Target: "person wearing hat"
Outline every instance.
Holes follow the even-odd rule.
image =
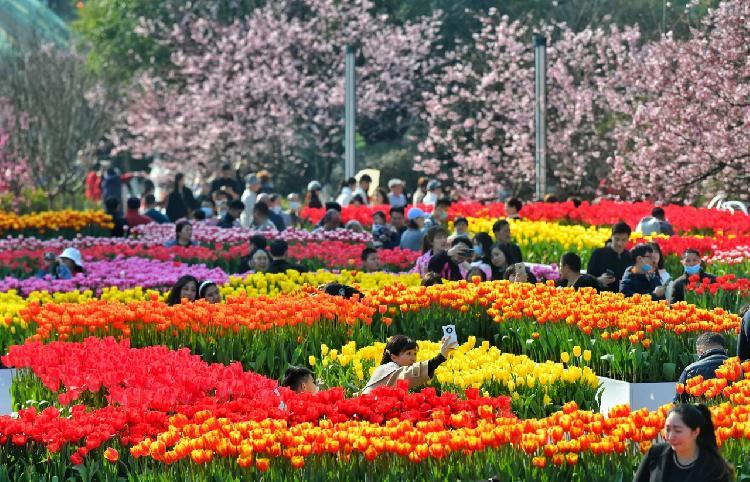
[[[390,191],[388,195],[390,205],[393,207],[405,207],[407,203],[407,199],[403,192],[403,188],[404,184],[400,179],[395,178],[388,181],[388,187]]]
[[[408,220],[408,226],[401,236],[400,247],[402,249],[408,249],[414,251],[421,252],[422,242],[425,234],[423,230],[426,215],[420,208],[412,207],[408,212],[407,218]]]
[[[430,205],[435,205],[440,197],[442,193],[442,186],[440,182],[436,180],[431,180],[427,185],[427,193],[422,201],[423,204]]]
[[[218,225],[220,227],[226,229],[239,226],[239,219],[241,215],[245,208],[244,204],[239,200],[236,199],[229,202],[228,209],[227,213],[223,216]]]
[[[48,275],[55,279],[61,279],[66,280],[72,278],[74,274],[81,273],[84,271],[84,267],[82,257],[80,251],[75,248],[67,248],[56,258],[53,252],[48,252],[44,254],[42,269],[36,275],[37,278],[42,278]]]
[[[305,198],[304,206],[308,208],[322,208],[323,204],[320,197],[320,193],[322,189],[322,184],[318,181],[314,180],[309,183],[307,187],[307,191]]]
[[[242,195],[241,200],[245,207],[240,217],[240,222],[243,227],[249,227],[252,221],[252,215],[258,194],[261,188],[261,183],[258,177],[254,174],[250,174],[245,177],[245,189]]]
[[[285,273],[289,270],[294,270],[301,273],[308,272],[307,268],[299,264],[293,263],[287,260],[288,244],[284,239],[276,239],[271,242],[269,251],[272,259],[272,261],[268,269],[267,273]]]

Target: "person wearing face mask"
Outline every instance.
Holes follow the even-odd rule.
[[[670,304],[685,300],[685,286],[689,284],[691,277],[697,275],[699,280],[709,279],[710,283],[714,283],[716,279],[715,275],[707,273],[703,270],[701,257],[699,252],[694,249],[686,249],[683,253],[681,261],[684,269],[684,274],[674,280],[669,298]]]
[[[493,242],[489,234],[482,232],[476,234],[472,241],[474,253],[474,262],[480,262],[487,265],[491,265],[491,251]]]
[[[451,201],[446,198],[442,198],[436,201],[432,214],[425,219],[425,227],[428,229],[434,226],[447,226],[448,210],[451,205]]]
[[[654,265],[653,248],[647,244],[643,243],[634,247],[629,253],[634,261],[633,265],[626,269],[623,277],[620,283],[620,292],[627,297],[637,294],[646,295],[650,295],[653,300],[665,299],[665,288],[661,285],[660,278],[650,273]]]

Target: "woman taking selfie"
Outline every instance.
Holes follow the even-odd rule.
[[[449,354],[457,345],[448,337],[443,337],[440,353],[429,361],[416,362],[418,347],[416,341],[404,335],[394,335],[389,340],[385,347],[381,363],[376,369],[361,394],[368,394],[375,388],[381,386],[396,386],[399,380],[407,380],[410,388],[418,387],[427,383],[433,378],[435,370],[446,360]]]

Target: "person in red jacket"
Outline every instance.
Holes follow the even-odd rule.
[[[146,224],[153,222],[153,220],[149,217],[139,214],[140,201],[138,198],[132,197],[127,200],[127,212],[125,216],[125,219],[127,223],[131,228],[139,225]]]
[[[85,194],[86,198],[97,203],[101,201],[102,197],[101,180],[100,174],[101,166],[97,161],[88,173],[85,182],[86,187]]]

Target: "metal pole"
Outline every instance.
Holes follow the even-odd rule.
[[[353,46],[347,46],[345,52],[345,133],[344,137],[345,157],[345,179],[354,176],[355,171],[355,140],[356,118],[356,95],[355,72],[355,50]]]
[[[546,173],[547,175],[546,158],[546,42],[546,37],[542,36],[536,36],[534,40],[535,64],[535,155],[536,177],[536,198],[541,201],[547,193]]]

